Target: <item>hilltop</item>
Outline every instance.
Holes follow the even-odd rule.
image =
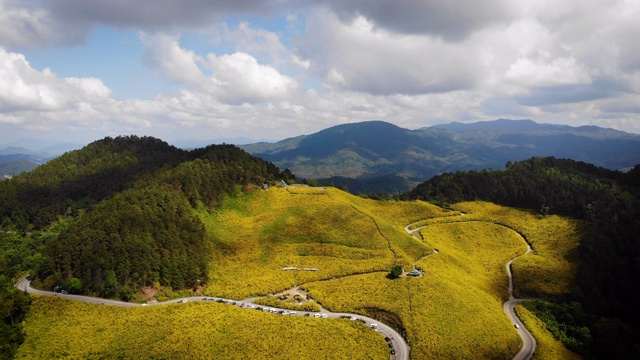
[[[384,121],[371,121],[335,126],[310,135],[300,136],[273,143],[261,143],[241,146],[247,151],[279,166],[289,168],[300,178],[328,181],[337,186],[345,186],[353,193],[383,192],[394,193],[406,191],[424,180],[441,173],[461,170],[502,169],[507,162],[527,159],[533,156],[551,156],[583,161],[614,170],[634,167],[640,158],[640,135],[592,126],[576,127],[536,123],[530,120],[500,120],[468,124],[454,123],[413,130],[404,129]]]

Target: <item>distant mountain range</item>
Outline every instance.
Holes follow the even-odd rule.
[[[240,146],[246,151],[273,163],[281,168],[288,168],[300,178],[330,181],[336,186],[346,186],[350,192],[402,192],[437,174],[460,170],[503,169],[507,162],[526,159],[536,156],[551,156],[587,162],[602,167],[615,170],[633,167],[640,162],[640,135],[592,126],[574,127],[563,125],[539,124],[531,120],[516,120],[500,119],[468,124],[454,123],[412,130],[404,129],[384,121],[372,121],[334,126],[314,134],[286,139],[275,143],[260,143]]]
[[[39,143],[35,140],[23,139],[11,144],[0,145],[0,180],[14,176],[24,172],[31,171],[36,167],[68,151],[78,149],[85,146],[81,144],[63,143]],[[22,147],[27,145],[29,148]]]

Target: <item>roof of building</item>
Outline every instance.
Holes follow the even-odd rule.
[[[407,273],[407,275],[414,276],[420,276],[421,274],[421,272],[415,269]]]

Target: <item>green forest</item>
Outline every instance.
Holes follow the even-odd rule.
[[[0,358],[11,357],[21,342],[20,324],[29,306],[29,297],[14,289],[12,280],[31,271],[35,276],[34,283],[48,289],[56,288],[73,293],[131,300],[140,286],[153,285],[179,290],[207,282],[209,260],[203,225],[190,209],[200,208],[212,211],[229,195],[258,188],[264,184],[295,178],[288,169],[282,172],[274,165],[255,157],[232,145],[214,145],[190,151],[181,150],[152,137],[126,136],[99,140],[80,150],[69,152],[29,172],[0,183],[0,274],[2,327],[0,331]]]
[[[426,181],[404,195],[405,198],[426,200],[444,206],[462,201],[483,200],[509,206],[534,209],[542,216],[549,214],[567,215],[587,221],[588,225],[581,240],[579,249],[580,267],[577,279],[578,286],[570,297],[562,299],[550,299],[561,303],[555,307],[541,302],[529,306],[551,327],[565,329],[566,345],[587,358],[636,358],[640,352],[640,328],[637,324],[640,319],[640,290],[637,286],[640,274],[640,165],[625,173],[604,169],[582,162],[551,157],[541,158],[536,157],[524,161],[508,163],[505,170],[461,171],[439,175]]]

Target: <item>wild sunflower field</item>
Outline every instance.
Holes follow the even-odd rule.
[[[299,286],[323,307],[333,311],[367,314],[394,327],[409,341],[412,359],[439,358],[511,358],[519,349],[522,341],[503,311],[502,304],[508,297],[508,279],[505,266],[509,260],[526,252],[528,242],[534,251],[517,259],[512,265],[516,296],[560,296],[570,291],[578,264],[575,256],[581,223],[558,216],[541,217],[530,212],[482,202],[461,203],[445,209],[420,201],[380,201],[360,198],[333,188],[306,189],[273,187],[266,191],[242,192],[226,199],[218,209],[197,209],[197,215],[204,223],[212,257],[208,282],[199,289],[206,295],[238,299],[268,295]],[[26,341],[18,353],[20,358],[305,358],[389,358],[383,338],[365,327],[351,322],[279,316],[212,303],[122,308],[76,303],[53,298],[37,298],[25,323]],[[552,358],[566,349],[550,340],[534,316],[524,311],[527,323],[548,340],[539,342],[538,359]],[[388,275],[393,265],[400,265],[406,271],[421,268],[424,276],[391,279]],[[418,229],[412,237],[404,229],[411,223],[410,229]]]

